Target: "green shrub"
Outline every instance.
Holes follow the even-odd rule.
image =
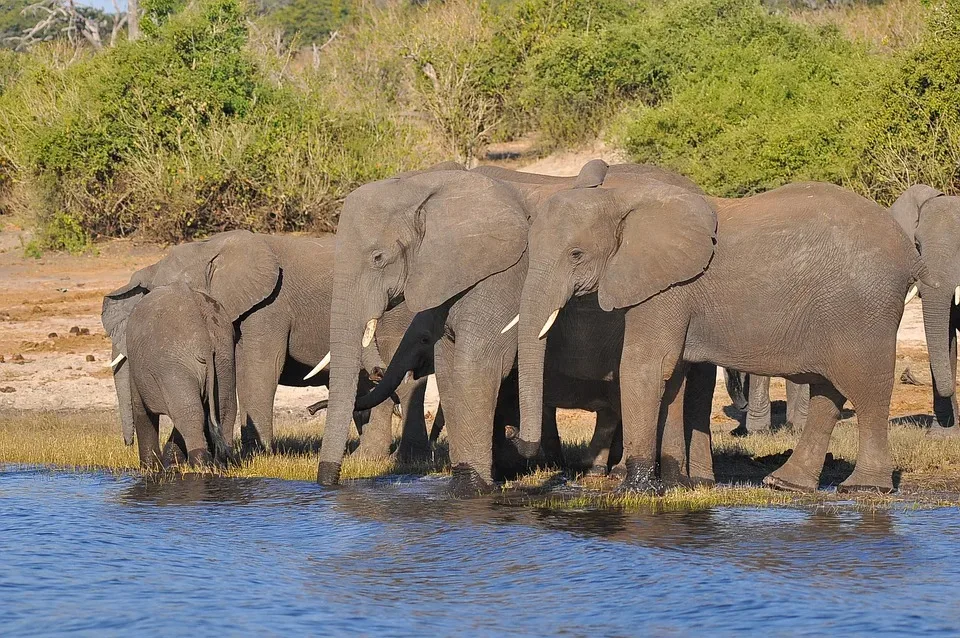
[[[657,54],[642,66],[651,94],[660,98],[633,110],[620,126],[621,140],[635,160],[666,165],[690,176],[709,192],[738,197],[798,180],[847,181],[855,172],[863,145],[862,120],[873,107],[870,96],[879,62],[831,30],[813,31],[767,13],[759,3],[742,0],[680,0],[665,4],[654,19],[633,37],[648,42],[647,49]]]
[[[905,56],[884,75],[879,100],[881,107],[869,124],[869,138],[859,176],[863,190],[884,203],[891,203],[905,188],[917,183],[926,183],[951,192],[960,191],[960,0],[943,0],[935,5],[925,39]]]
[[[387,175],[406,167],[405,129],[389,118],[377,118],[362,109],[338,110],[327,104],[323,83],[304,76],[297,87],[271,74],[274,66],[251,52],[249,22],[240,0],[205,0],[176,13],[155,9],[143,38],[65,66],[46,63],[38,56],[15,85],[0,97],[0,120],[11,124],[0,132],[0,157],[11,157],[40,227],[50,227],[61,213],[89,234],[114,236],[137,232],[172,241],[238,226],[263,231],[334,227],[337,201],[361,182]]]

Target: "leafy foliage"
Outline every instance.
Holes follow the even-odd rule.
[[[37,59],[11,89],[0,96],[0,114],[11,126],[0,128],[0,157],[8,157],[19,170],[20,190],[29,193],[25,204],[35,210],[46,227],[68,218],[92,235],[120,235],[139,230],[170,241],[233,227],[267,230],[297,229],[312,225],[333,227],[336,201],[357,184],[399,169],[403,154],[387,145],[403,135],[390,120],[373,120],[361,112],[336,112],[326,105],[320,88],[308,84],[295,90],[272,80],[247,48],[250,38],[248,18],[238,0],[208,0],[154,22],[141,38],[61,69]]]

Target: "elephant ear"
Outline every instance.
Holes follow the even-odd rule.
[[[507,184],[476,173],[445,171],[421,175],[408,179],[412,186],[422,191],[421,204],[410,212],[410,221],[419,235],[419,247],[414,247],[411,262],[404,289],[404,298],[411,311],[417,312],[438,306],[487,277],[510,268],[519,261],[525,251],[528,231],[527,214],[518,193]]]
[[[683,189],[668,186],[648,187],[618,191],[613,199],[615,203],[612,215],[620,217],[618,232],[619,247],[609,259],[600,277],[598,298],[601,307],[606,311],[636,305],[678,284],[694,279],[706,269],[713,257],[716,242],[717,214],[704,198]]]
[[[910,239],[911,243],[916,243],[916,234],[919,224],[921,207],[928,201],[944,194],[940,191],[922,184],[910,187],[898,198],[890,208],[890,212]]]
[[[203,319],[212,343],[217,351],[225,352],[227,348],[233,348],[235,340],[234,326],[233,321],[235,320],[226,310],[222,303],[212,296],[198,290],[192,290],[200,310],[200,314]],[[185,290],[185,294],[189,291]]]
[[[126,322],[131,312],[142,299],[153,287],[152,281],[159,264],[154,264],[135,272],[127,284],[105,295],[102,304],[101,321],[105,331],[113,343],[121,353],[126,354],[125,336]]]
[[[578,189],[585,188],[594,188],[602,185],[606,176],[609,166],[606,162],[600,159],[596,159],[589,162],[583,166],[572,184],[572,188]]]
[[[234,321],[270,296],[276,288],[281,271],[279,259],[262,236],[246,231],[229,231],[193,245],[187,245],[177,248],[194,249],[196,254],[190,266],[185,268],[187,282],[192,288],[206,292],[221,304],[225,313]]]

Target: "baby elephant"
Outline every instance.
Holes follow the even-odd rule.
[[[218,302],[207,294],[178,283],[155,289],[140,302],[130,315],[126,329],[127,356],[131,367],[130,383],[134,422],[142,469],[153,470],[162,467],[159,440],[159,416],[164,413],[172,420],[175,430],[169,444],[181,448],[172,452],[185,455],[190,465],[226,461],[232,454],[232,430],[237,411],[234,352],[234,324]]]

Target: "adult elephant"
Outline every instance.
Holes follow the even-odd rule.
[[[960,221],[960,197],[948,196],[927,185],[916,185],[906,190],[890,208],[890,212],[916,246],[939,288],[934,288],[919,282],[917,288],[921,298],[924,327],[933,385],[933,405],[937,424],[930,432],[940,434],[954,434],[960,430],[956,428],[958,411],[956,392],[957,366],[957,331],[960,326]]]
[[[502,328],[516,317],[526,266],[525,254],[529,221],[542,200],[556,190],[595,184],[597,172],[591,162],[576,179],[520,174],[518,180],[493,179],[479,171],[438,171],[368,184],[350,194],[345,201],[337,234],[337,255],[331,331],[331,391],[327,428],[318,469],[318,481],[324,485],[338,482],[350,411],[355,407],[354,394],[360,349],[374,336],[381,314],[401,297],[415,311],[430,311],[443,330],[434,352],[438,384],[443,403],[457,489],[485,491],[493,480],[493,424],[502,382],[510,375],[516,356],[516,331]],[[614,167],[610,173],[628,181],[639,173],[665,174],[665,179],[684,179],[652,167]]]
[[[604,310],[626,308],[624,347],[620,371],[627,475],[621,489],[656,490],[658,425],[662,408],[671,424],[671,414],[682,408],[684,372],[692,362],[709,362],[754,374],[779,376],[811,385],[810,413],[802,437],[787,463],[765,479],[767,485],[790,490],[816,490],[831,434],[846,396],[857,409],[860,436],[856,469],[839,489],[892,491],[893,464],[886,432],[896,353],[896,333],[903,310],[903,295],[917,278],[932,284],[918,255],[890,216],[871,201],[832,185],[808,183],[790,185],[759,195],[737,200],[707,198],[676,187],[653,183],[626,188],[567,191],[555,194],[530,230],[530,264],[521,302],[520,351],[521,394],[542,395],[542,338],[572,296],[596,292]],[[536,412],[523,412],[520,439],[535,448],[539,439]],[[796,294],[784,294],[784,282]]]
[[[766,432],[771,431],[771,404],[769,396],[770,376],[751,375],[735,370],[724,369],[724,373],[726,389],[735,409],[747,412],[741,426],[749,433]],[[786,424],[799,430],[805,426],[809,402],[809,386],[786,380],[787,409],[786,414]]]
[[[133,423],[129,394],[129,370],[126,361],[126,319],[141,300],[157,287],[180,282],[207,294],[222,304],[228,314],[239,318],[236,351],[237,389],[243,446],[248,450],[256,448],[271,450],[273,439],[273,407],[277,385],[316,386],[328,384],[328,372],[319,369],[308,381],[303,378],[329,354],[328,336],[333,279],[333,236],[305,237],[262,235],[240,230],[216,234],[209,239],[176,246],[159,262],[133,273],[128,284],[104,296],[102,322],[113,344],[114,374],[125,443],[133,444]],[[372,417],[367,430],[381,448],[367,451],[370,456],[386,455],[381,442],[390,440],[391,406],[386,406]],[[413,317],[402,305],[394,310],[401,324]],[[224,436],[232,441],[234,423],[223,423]],[[412,439],[425,441],[426,433],[408,433]],[[366,353],[366,361],[379,362],[377,353]],[[361,389],[366,392],[370,386],[365,377]],[[402,335],[402,324],[395,328]]]

